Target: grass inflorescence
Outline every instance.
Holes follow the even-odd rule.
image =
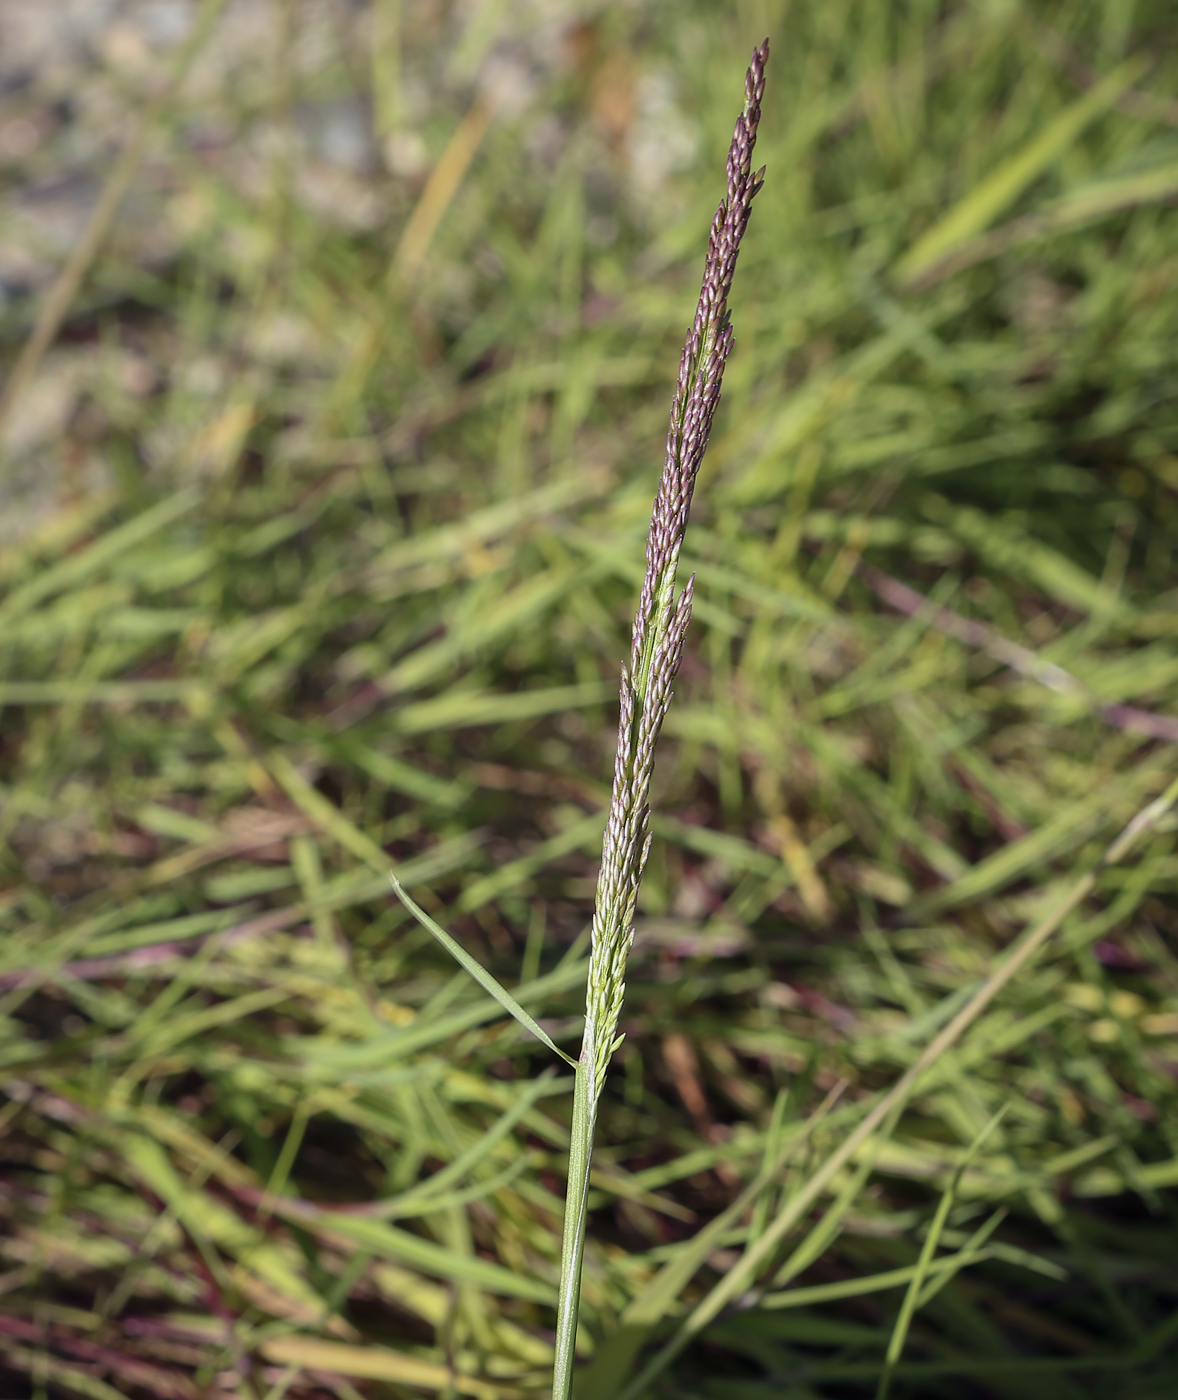
[[[733,338],[728,306],[740,243],[765,172],[752,173],[752,155],[759,123],[769,45],[767,39],[754,53],[745,81],[745,104],[736,125],[727,161],[728,188],[712,222],[699,304],[683,350],[671,411],[666,458],[657,490],[646,550],[646,569],[634,619],[629,670],[622,673],[617,748],[591,932],[584,1031],[578,1063],[563,1244],[554,1400],[564,1400],[571,1392],[594,1129],[607,1068],[621,1041],[618,1032],[639,891],[651,844],[649,797],[657,743],[683,656],[694,589],[694,575],[676,596],[676,576],[697,475],[706,449]]]

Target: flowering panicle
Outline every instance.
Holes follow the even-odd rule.
[[[744,106],[735,128],[727,165],[727,193],[713,219],[698,307],[683,350],[671,412],[665,463],[656,495],[647,546],[645,575],[634,621],[630,665],[623,669],[617,755],[594,914],[582,1064],[593,1069],[592,1103],[597,1100],[606,1066],[614,1051],[638,890],[650,845],[648,796],[656,744],[680,663],[691,614],[694,575],[676,598],[676,573],[695,483],[707,443],[733,338],[727,305],[739,249],[755,196],[762,186],[764,169],[753,174],[751,160],[758,127],[768,40],[755,50],[746,77]]]

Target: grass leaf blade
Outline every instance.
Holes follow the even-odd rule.
[[[504,987],[423,910],[411,899],[394,874],[390,873],[390,880],[395,893],[407,910],[450,954],[460,966],[512,1016],[537,1039],[572,1067],[576,1068],[576,1061],[557,1046],[535,1020]]]

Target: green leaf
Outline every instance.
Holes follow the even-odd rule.
[[[505,988],[409,897],[394,874],[390,873],[390,880],[394,890],[404,906],[418,921],[485,990],[512,1016],[534,1036],[568,1064],[575,1069],[577,1061],[561,1050],[533,1018]]]
[[[285,1215],[312,1230],[328,1230],[333,1234],[345,1236],[375,1256],[404,1262],[430,1275],[476,1286],[494,1294],[549,1304],[555,1302],[555,1290],[549,1285],[529,1276],[477,1256],[465,1255],[421,1236],[367,1217],[317,1210],[310,1216],[287,1208],[291,1203],[275,1202],[275,1215]]]
[[[1111,106],[1142,72],[1145,64],[1137,58],[1122,65],[1089,92],[1057,115],[1039,135],[994,169],[929,230],[898,263],[895,274],[900,283],[911,283],[961,244],[979,234],[1066,151],[1093,119]]]

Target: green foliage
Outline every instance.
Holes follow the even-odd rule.
[[[559,1048],[575,1048],[623,657],[676,367],[748,49],[768,31],[774,46],[757,158],[769,166],[730,303],[737,336],[682,564],[696,574],[695,619],[653,786],[655,818],[618,1052],[599,1109],[581,1330],[584,1400],[619,1396],[656,1356],[674,1357],[644,1395],[873,1397],[889,1360],[889,1398],[1168,1396],[1177,1381],[1178,865],[1165,816],[1116,864],[1097,864],[1109,841],[1173,780],[1178,435],[1172,16],[1161,0],[882,5],[853,0],[571,7],[550,43],[521,8],[389,4],[323,23],[291,2],[251,69],[228,6],[179,92],[155,113],[150,158],[8,425],[0,523],[0,739],[1,1390],[21,1397],[529,1396],[549,1387],[571,1083],[392,896],[388,869]],[[1081,898],[890,1115],[867,1117],[984,985],[1024,929],[1043,928],[1081,877]],[[325,157],[322,134],[354,98],[373,147],[359,173]],[[69,125],[3,174],[7,196],[73,160]],[[102,81],[98,111],[145,111],[149,72]],[[13,365],[45,293],[0,306],[4,352]],[[38,437],[32,407],[74,385],[57,433]],[[930,599],[910,614],[885,603],[872,568]],[[536,82],[522,107],[503,102],[496,72]]]

